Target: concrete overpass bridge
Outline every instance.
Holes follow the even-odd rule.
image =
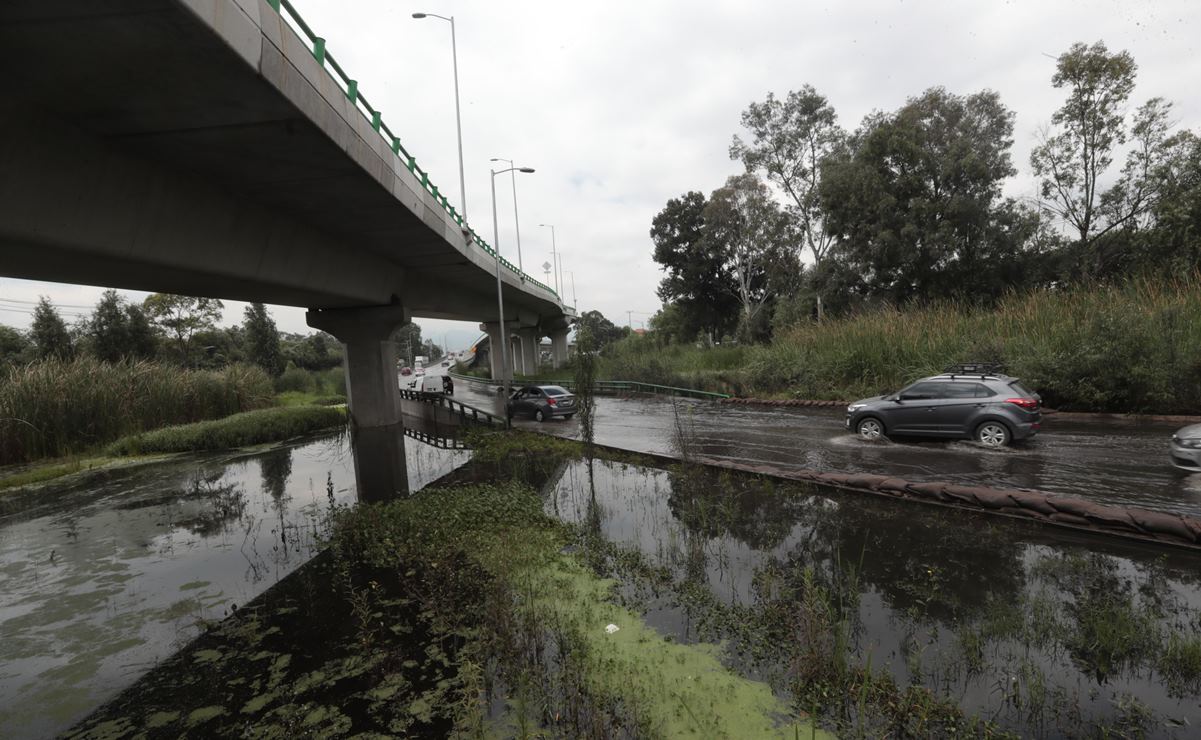
[[[567,328],[575,313],[550,288],[501,259],[504,316],[498,311],[496,254],[445,198],[400,139],[400,125],[386,119],[287,0],[10,0],[0,4],[0,49],[10,88],[0,100],[0,275],[301,306],[310,325],[330,332],[345,344],[351,412],[357,426],[356,449],[360,495],[367,499],[389,496],[407,485],[392,333],[414,316],[481,321],[495,341],[519,338],[518,367],[535,362],[538,340],[549,335],[565,360]]]

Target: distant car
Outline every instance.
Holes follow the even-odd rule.
[[[414,372],[416,376],[424,376],[425,374],[425,368],[423,367],[417,367]]]
[[[561,387],[552,385],[524,386],[512,394],[508,403],[508,414],[510,418],[516,415],[528,415],[540,422],[552,417],[572,418],[576,411],[575,396]]]
[[[413,373],[412,369],[406,366],[407,367],[402,367],[400,371],[400,375],[405,376],[409,376]]]
[[[997,372],[994,365],[966,364],[952,367],[944,374],[921,379],[895,393],[861,400],[847,406],[846,427],[864,440],[874,440],[889,436],[916,436],[946,438],[969,438],[986,447],[1003,447],[1014,441],[1028,438],[1039,432],[1041,417],[1041,398],[1020,384],[1019,380]]]
[[[1180,470],[1193,473],[1201,473],[1201,424],[1194,424],[1180,429],[1171,437],[1171,463]]]
[[[444,360],[441,364],[442,367],[449,367],[450,363],[449,364],[449,360]]]

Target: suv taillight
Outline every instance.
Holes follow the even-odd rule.
[[[1004,402],[1013,404],[1027,411],[1036,411],[1039,407],[1039,401],[1032,398],[1009,398]]]

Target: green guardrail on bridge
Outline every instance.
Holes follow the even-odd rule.
[[[610,380],[600,380],[594,382],[594,390],[599,391],[627,391],[663,395],[671,395],[709,399],[718,399],[731,398],[730,394],[634,381]],[[530,380],[526,381],[516,380],[512,382],[513,387],[524,385],[558,385],[573,391],[575,384],[573,380],[551,380]],[[500,386],[500,382],[485,378],[449,373],[455,380]]]
[[[418,178],[423,188],[432,195],[445,212],[469,235],[472,243],[494,258],[522,281],[547,291],[562,304],[562,299],[554,289],[520,270],[517,266],[501,256],[472,229],[449,201],[431,181],[428,173],[417,165],[415,157],[409,153],[384,121],[381,111],[373,107],[358,88],[358,81],[350,78],[327,48],[325,39],[319,36],[309,27],[289,0],[267,0],[268,5],[283,18],[291,21],[288,25],[301,33],[309,42],[312,55],[327,73],[338,83],[348,99],[382,138],[405,168]]]

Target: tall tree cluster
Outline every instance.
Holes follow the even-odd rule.
[[[680,340],[734,336],[744,341],[765,338],[774,326],[850,311],[866,304],[954,300],[987,306],[1011,290],[1112,278],[1155,270],[1177,272],[1201,269],[1201,138],[1189,131],[1172,132],[1172,103],[1153,97],[1129,112],[1138,67],[1130,55],[1098,43],[1074,45],[1059,57],[1050,83],[1066,95],[1042,132],[1028,164],[1039,181],[1039,198],[1020,201],[1003,195],[1006,183],[1018,173],[1011,155],[1015,115],[992,90],[959,95],[937,86],[909,99],[897,111],[874,111],[848,134],[828,100],[811,86],[750,104],[740,117],[744,132],[734,137],[729,153],[745,169],[707,197],[695,190],[670,200],[651,224],[654,257],[665,274],[657,291],[665,306],[651,326]]]
[[[306,335],[280,333],[265,304],[253,303],[247,307],[242,325],[217,327],[221,306],[218,300],[154,293],[140,303],[130,302],[113,289],[104,292],[91,314],[68,326],[55,306],[43,296],[34,309],[31,328],[26,332],[0,325],[0,367],[45,359],[70,359],[78,355],[89,355],[106,362],[157,360],[176,362],[189,367],[216,368],[238,362],[251,362],[277,378],[290,366],[316,371],[337,367],[343,361],[340,342],[323,332]],[[416,347],[420,355],[420,329],[410,324],[417,337]]]

